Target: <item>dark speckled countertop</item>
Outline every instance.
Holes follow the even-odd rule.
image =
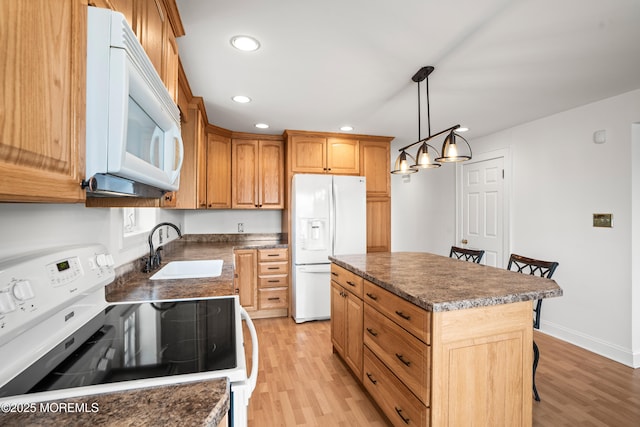
[[[211,278],[164,280],[153,280],[148,279],[156,272],[148,273],[143,273],[142,269],[144,264],[142,260],[118,268],[116,280],[106,288],[106,299],[111,302],[122,301],[140,301],[170,299],[197,298],[234,295],[233,282],[234,269],[233,262],[233,250],[257,248],[263,249],[287,247],[286,241],[278,234],[233,234],[229,235],[185,235],[182,239],[174,240],[163,247],[161,267],[172,261],[189,260],[223,259],[222,275],[218,277]]]
[[[415,304],[429,311],[438,312],[509,303],[561,296],[563,291],[554,280],[541,278],[428,253],[398,252],[396,253],[373,253],[362,255],[347,255],[330,257],[331,261]]]
[[[226,378],[213,380],[139,389],[30,404],[15,405],[13,413],[10,406],[4,406],[0,414],[0,425],[21,427],[28,426],[143,426],[199,426],[216,427],[228,411],[230,403],[229,383]]]

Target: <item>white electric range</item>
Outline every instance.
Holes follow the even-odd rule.
[[[229,377],[231,388],[230,426],[246,426],[249,399],[255,387],[258,369],[258,345],[256,332],[251,319],[239,304],[237,296],[192,299],[113,303],[105,301],[105,286],[114,280],[113,259],[104,246],[95,244],[51,249],[0,261],[0,403],[23,404],[145,387]],[[246,321],[252,342],[252,372],[247,374],[241,319]]]

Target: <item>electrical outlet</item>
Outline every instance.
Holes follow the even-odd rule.
[[[238,231],[239,233],[243,233],[244,231],[244,224],[242,223],[238,223]]]

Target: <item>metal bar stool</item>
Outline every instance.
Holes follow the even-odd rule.
[[[520,273],[533,275],[545,278],[551,278],[559,263],[534,259],[515,254],[511,254],[508,264],[507,270],[515,271]],[[540,398],[535,383],[535,376],[540,354],[537,344],[533,341],[534,360],[533,363],[533,389],[535,400],[540,402]],[[534,306],[533,328],[539,329],[540,323],[541,308],[542,300],[537,300]]]
[[[452,246],[450,252],[449,257],[452,258],[462,259],[466,261],[474,262],[480,264],[480,263],[485,251],[483,250],[476,250]]]

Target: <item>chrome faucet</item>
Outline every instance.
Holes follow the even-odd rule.
[[[147,273],[153,271],[159,266],[161,262],[161,258],[160,251],[162,250],[162,246],[160,246],[154,250],[153,243],[153,235],[156,230],[163,226],[169,226],[175,229],[177,233],[179,238],[182,238],[182,234],[179,228],[175,224],[168,222],[163,222],[158,224],[150,231],[148,239],[149,247],[149,251],[150,249],[148,260],[147,258],[143,272]]]

